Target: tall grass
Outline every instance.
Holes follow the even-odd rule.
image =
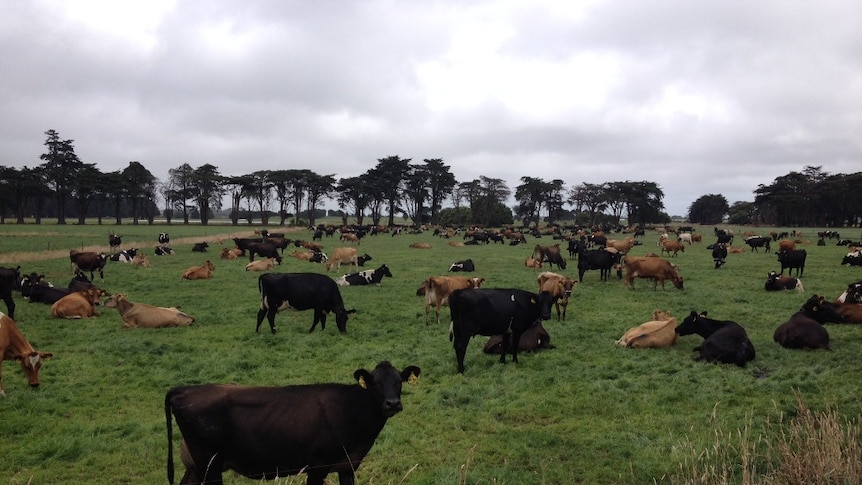
[[[814,292],[834,299],[850,282],[862,278],[859,269],[839,266],[844,247],[805,245],[810,254],[803,278],[807,292],[766,293],[762,288],[767,271],[779,268],[774,254],[750,253],[731,255],[726,266],[715,271],[705,242],[674,258],[685,278],[685,290],[654,291],[643,280],[631,291],[615,278],[603,283],[593,270],[576,286],[566,320],[545,322],[556,349],[520,356],[518,364],[499,364],[496,357],[482,354],[483,337],[475,337],[467,351],[465,375],[458,374],[446,323],[424,325],[424,303],[414,292],[425,277],[445,273],[451,262],[470,257],[489,287],[536,288],[536,272],[522,265],[534,244],[556,241],[530,238],[528,246],[451,247],[431,234],[365,237],[358,249],[373,256],[368,268],[386,263],[394,274],[378,287],[342,287],[346,307],[357,309],[341,335],[333,323],[310,334],[311,312],[285,312],[276,317],[277,334],[253,332],[259,300],[256,273],[244,272],[245,260],[218,260],[218,249],[230,245],[229,237],[251,234],[251,227],[0,225],[0,262],[37,272],[62,286],[71,278],[67,251],[73,247],[106,246],[108,231],[122,233],[125,247],[136,244],[151,253],[159,231],[169,231],[176,256],[150,258],[154,267],[141,269],[109,262],[103,287],[128,294],[130,299],[160,306],[179,306],[198,319],[193,327],[152,330],[123,328],[115,310],[105,308],[97,318],[81,321],[53,320],[46,305],[27,303],[16,294],[18,325],[35,347],[56,354],[42,369],[42,388],[32,392],[13,362],[6,362],[3,379],[8,397],[0,401],[0,484],[164,483],[166,442],[162,400],[167,389],[180,384],[218,382],[265,385],[352,381],[353,370],[388,359],[397,367],[416,364],[423,370],[419,383],[403,387],[404,411],[389,421],[357,473],[358,483],[462,484],[523,483],[624,484],[687,482],[679,467],[693,456],[680,443],[712,453],[709,463],[719,466],[722,452],[738,467],[744,439],[757,444],[744,466],[756,481],[774,467],[782,431],[789,441],[801,398],[818,417],[827,403],[844,430],[862,410],[858,357],[862,351],[862,327],[830,324],[833,351],[789,351],[772,342],[772,332]],[[747,328],[758,357],[746,369],[694,362],[692,348],[700,343],[700,337],[684,337],[670,349],[622,349],[613,343],[627,328],[647,320],[655,309],[668,310],[680,319],[691,311],[707,310],[715,318],[735,320]],[[180,281],[182,270],[210,258],[217,266],[212,280]],[[307,271],[325,273],[324,267],[286,257],[278,272]],[[657,235],[650,233],[634,255],[656,250]],[[192,253],[192,242],[210,240],[210,253]],[[430,242],[431,250],[409,249],[410,242]],[[326,252],[342,244],[333,238],[323,240]],[[727,483],[744,483],[739,467]],[[226,474],[226,483],[251,483],[245,479]],[[575,262],[560,273],[578,276]],[[305,478],[285,477],[283,483],[303,483]],[[311,239],[303,229],[291,236]],[[714,450],[717,441],[733,446]]]

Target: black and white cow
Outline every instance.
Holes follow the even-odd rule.
[[[799,279],[784,275],[780,275],[773,271],[767,274],[767,279],[765,283],[765,290],[770,291],[795,290],[803,293],[804,289],[801,279]]]
[[[342,276],[335,280],[336,284],[340,286],[378,285],[377,286],[381,284],[383,277],[392,277],[392,274],[387,266],[384,264],[377,269],[351,273]]]
[[[476,335],[490,336],[495,335],[503,335],[503,348],[512,353],[512,362],[517,362],[518,343],[522,334],[540,320],[549,320],[555,297],[548,292],[534,293],[519,289],[495,289],[470,288],[456,290],[449,295],[449,302],[452,318],[452,324],[450,336],[455,350],[458,372],[464,373],[464,360],[470,339]],[[506,362],[506,351],[504,350],[500,358],[501,364]]]
[[[109,234],[109,245],[112,252],[115,252],[119,247],[122,243],[122,236],[121,236],[117,234]]]
[[[862,266],[862,250],[857,250],[852,252],[847,253],[842,260],[841,265],[858,266]]]
[[[169,234],[165,232],[161,232],[158,237],[158,241],[160,246],[165,246],[169,243],[170,239]]]
[[[475,267],[474,263],[471,258],[465,260],[456,262],[451,265],[448,271],[453,272],[471,272],[475,271]]]
[[[308,332],[312,332],[319,322],[324,330],[328,312],[335,313],[336,323],[340,332],[345,332],[349,314],[353,313],[357,310],[345,310],[342,298],[338,286],[333,279],[328,276],[316,273],[268,273],[259,276],[259,287],[261,302],[257,317],[256,333],[258,332],[265,316],[268,320],[272,333],[276,332],[274,321],[275,315],[282,310],[291,309],[300,311],[314,309],[314,321]]]
[[[690,315],[676,328],[676,332],[681,336],[697,334],[704,338],[703,343],[692,350],[699,351],[699,356],[694,360],[711,362],[731,363],[744,368],[748,361],[754,360],[756,355],[755,349],[744,328],[734,321],[724,321],[707,318],[707,312],[697,313],[693,310]]]
[[[154,253],[157,256],[169,255],[173,255],[175,251],[171,248],[167,246],[159,246],[155,248]]]
[[[839,303],[862,303],[862,280],[849,284],[847,288],[836,300]]]
[[[401,396],[402,382],[415,382],[421,371],[419,367],[409,366],[400,372],[387,361],[382,361],[371,372],[360,368],[353,373],[355,384],[325,383],[279,387],[258,387],[209,384],[174,387],[164,396],[168,446],[167,477],[170,484],[174,479],[172,414],[183,436],[181,457],[186,469],[180,483],[222,483],[222,471],[231,469],[242,475],[259,481],[303,473],[307,474],[307,484],[322,485],[328,473],[338,473],[340,484],[354,484],[354,474],[389,418],[402,411]]]
[[[133,249],[123,250],[112,254],[109,258],[111,261],[125,263],[130,263],[137,253],[139,249],[135,248],[131,248]]]
[[[39,275],[32,273],[21,278],[21,292],[23,297],[29,300],[30,303],[39,303],[52,304],[73,292],[71,289],[56,287],[52,284],[44,279],[44,275]]]
[[[713,246],[712,251],[712,256],[715,264],[714,268],[718,269],[726,263],[726,259],[728,253],[726,245],[722,243],[718,243]]]

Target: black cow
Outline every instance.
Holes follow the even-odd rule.
[[[726,245],[721,243],[718,243],[713,246],[712,251],[712,256],[715,264],[714,268],[718,269],[726,263],[726,259],[728,253]]]
[[[249,244],[254,243],[258,243],[263,242],[263,238],[233,238],[236,247],[244,252],[248,250]],[[299,247],[299,244],[296,246]]]
[[[385,264],[377,269],[346,274],[334,281],[340,286],[350,286],[369,285],[373,284],[378,286],[381,284],[383,277],[392,277],[392,274],[387,266]]]
[[[288,247],[292,242],[292,240],[281,237],[266,237],[263,242],[266,242],[272,245],[281,250],[282,255],[286,247]]]
[[[138,251],[137,247],[132,249],[124,250],[117,252],[113,254],[109,257],[110,260],[115,262],[130,263],[136,255]]]
[[[780,274],[783,274],[784,269],[788,267],[788,274],[792,274],[793,269],[796,269],[796,275],[799,276],[804,272],[805,263],[807,255],[806,250],[803,249],[799,250],[782,250],[776,253],[778,256],[778,260],[781,266]]]
[[[836,300],[837,302],[842,303],[862,303],[862,280],[849,284],[847,288]]]
[[[165,232],[161,232],[158,237],[158,241],[160,245],[164,246],[168,244],[170,240],[169,235],[169,234]]]
[[[752,236],[745,239],[745,243],[750,246],[750,250],[756,252],[758,248],[764,248],[765,252],[769,252],[770,250],[771,237]]]
[[[37,282],[32,284],[28,290],[29,298],[29,302],[32,303],[39,302],[47,304],[53,304],[64,297],[74,292],[74,291],[68,288],[55,287],[45,282]]]
[[[856,251],[848,253],[844,256],[842,260],[841,265],[858,266],[862,266],[862,250],[856,250]]]
[[[260,232],[261,236],[264,238],[270,237],[275,238],[283,238],[285,237],[285,233],[276,233],[270,232],[266,229],[262,229]]]
[[[717,237],[716,244],[725,244],[727,245],[732,244],[734,237],[733,235],[729,234],[717,234]]]
[[[693,310],[690,315],[676,328],[676,332],[681,336],[697,334],[704,338],[703,344],[692,349],[701,353],[695,360],[711,362],[732,363],[744,368],[748,361],[755,359],[756,352],[744,328],[734,321],[723,321],[707,318],[707,312],[697,313]]]
[[[823,324],[830,322],[841,323],[845,319],[832,306],[821,297],[813,295],[790,319],[779,326],[774,333],[773,340],[785,348],[794,349],[823,349],[830,350],[829,335]]]
[[[513,362],[517,362],[518,343],[523,333],[538,321],[550,319],[552,306],[555,299],[548,291],[537,294],[521,289],[470,289],[455,290],[449,297],[449,303],[452,319],[452,330],[450,336],[455,350],[459,374],[465,372],[464,360],[470,339],[475,335],[503,335],[503,347],[511,352]],[[500,357],[501,364],[506,362],[506,351]]]
[[[209,247],[208,243],[204,241],[204,242],[195,243],[193,246],[192,251],[195,252],[206,252],[208,247]]]
[[[0,294],[7,308],[7,315],[14,320],[15,304],[12,295],[12,291],[20,289],[21,276],[20,275],[20,266],[13,269],[11,268],[0,267]]]
[[[360,368],[353,373],[356,384],[328,383],[279,387],[258,387],[209,384],[175,387],[166,392],[165,401],[168,446],[167,477],[171,484],[174,478],[172,414],[183,436],[181,457],[186,468],[181,483],[222,483],[222,472],[231,469],[244,476],[259,480],[307,473],[307,485],[322,485],[328,473],[338,473],[340,484],[354,484],[355,471],[371,448],[387,420],[402,410],[401,397],[402,382],[415,382],[421,372],[418,366],[409,366],[400,372],[387,361],[382,361],[372,372]]]
[[[566,263],[561,254],[559,244],[548,246],[536,245],[534,248],[533,258],[543,263],[548,263],[551,267],[555,264],[562,270],[566,269]]]
[[[453,272],[471,272],[475,271],[475,267],[474,263],[471,258],[466,260],[456,262],[451,265],[448,271]]]
[[[119,235],[114,234],[110,234],[109,237],[109,245],[112,252],[116,251],[122,243],[122,237]]]
[[[269,242],[249,242],[247,245],[247,249],[249,253],[249,258],[250,262],[254,261],[255,254],[264,258],[274,258],[279,266],[282,261],[282,256],[279,254],[278,247]]]
[[[789,276],[781,275],[773,271],[767,274],[767,279],[764,286],[766,291],[796,290],[802,292],[804,288],[801,280]]]
[[[173,255],[174,254],[174,250],[167,246],[159,246],[155,248],[154,253],[157,256],[169,255]]]
[[[259,277],[259,289],[261,296],[260,309],[257,316],[256,332],[258,332],[265,315],[267,317],[272,333],[276,332],[274,322],[275,314],[284,309],[306,310],[314,308],[314,321],[308,332],[312,332],[319,322],[324,330],[328,312],[334,312],[339,331],[345,332],[349,314],[353,313],[357,310],[345,310],[342,297],[335,281],[328,276],[316,273],[267,273]]]
[[[74,292],[84,290],[91,288],[95,286],[86,276],[84,272],[78,272],[70,281],[68,288]]]
[[[365,262],[372,260],[372,257],[366,253],[362,255],[357,257],[357,266],[364,266]]]
[[[96,271],[100,273],[100,279],[104,282],[104,267],[109,257],[105,253],[87,252],[82,252],[76,249],[70,250],[70,258],[73,276],[80,271],[89,271],[91,280],[92,280]]]
[[[622,270],[620,266],[621,258],[621,253],[609,251],[603,248],[591,250],[586,250],[585,244],[579,241],[569,241],[576,243],[578,258],[578,264],[579,282],[583,282],[583,278],[586,271],[591,270],[600,270],[600,280],[607,281],[612,268],[616,265],[618,278],[622,278]]]

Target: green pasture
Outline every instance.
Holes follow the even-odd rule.
[[[803,228],[809,258],[802,278],[806,292],[767,293],[762,289],[767,271],[779,269],[774,253],[731,254],[725,267],[715,271],[707,245],[713,240],[711,227],[704,229],[704,243],[692,246],[674,259],[685,279],[685,290],[653,291],[651,281],[636,280],[636,290],[628,289],[614,276],[604,283],[593,270],[575,288],[566,321],[545,322],[556,349],[521,355],[519,364],[500,364],[497,357],[481,353],[484,337],[474,338],[467,352],[465,375],[459,375],[448,333],[449,308],[442,310],[441,323],[424,325],[424,301],[414,293],[425,277],[445,274],[451,262],[472,257],[487,287],[516,287],[535,291],[537,271],[523,266],[535,243],[554,244],[550,237],[528,239],[528,244],[454,247],[430,234],[366,237],[358,248],[372,256],[368,269],[386,263],[394,274],[379,286],[341,288],[347,309],[357,309],[340,335],[332,318],[326,329],[308,333],[313,317],[311,311],[282,313],[276,318],[277,334],[253,332],[258,305],[257,273],[243,271],[247,260],[219,260],[219,249],[233,245],[229,237],[251,235],[251,226],[45,225],[0,225],[0,265],[42,274],[62,287],[71,279],[68,249],[106,245],[109,231],[123,235],[123,247],[138,246],[151,256],[151,269],[109,262],[102,287],[127,294],[130,300],[162,306],[178,306],[198,319],[193,327],[152,330],[123,328],[115,309],[103,309],[100,316],[82,321],[51,319],[49,305],[28,303],[15,293],[17,324],[36,349],[55,353],[42,369],[40,390],[30,390],[16,362],[4,362],[3,382],[8,396],[0,401],[0,484],[153,484],[166,482],[165,392],[175,385],[210,382],[267,385],[352,381],[353,371],[388,359],[399,369],[414,363],[423,369],[418,384],[403,387],[404,411],[390,419],[357,473],[358,484],[625,484],[682,483],[681,468],[692,452],[713,448],[718,435],[727,447],[732,483],[741,481],[734,439],[741,430],[772,444],[784,421],[797,413],[797,396],[815,410],[830,408],[855,421],[862,410],[862,326],[829,325],[833,351],[789,351],[772,342],[773,331],[815,293],[833,299],[851,282],[862,278],[861,268],[839,266],[846,247],[816,246],[816,228]],[[613,345],[626,329],[648,320],[654,309],[668,310],[681,320],[691,311],[708,311],[713,318],[736,320],[747,329],[758,356],[747,368],[694,362],[692,348],[701,343],[700,336],[683,336],[677,346],[660,350],[631,350]],[[211,280],[181,281],[181,272],[210,258],[217,268]],[[286,257],[278,272],[325,272],[325,266]],[[175,256],[152,256],[160,231],[170,233]],[[657,233],[649,233],[633,253],[657,252]],[[770,464],[767,454],[754,454],[753,469],[767,470]],[[209,253],[191,253],[192,242],[210,241]],[[228,472],[226,484],[254,483]],[[323,239],[326,253],[341,245],[336,238]],[[431,250],[410,249],[409,243],[430,242]],[[182,475],[176,426],[174,458]],[[577,277],[576,260],[560,273]],[[300,229],[287,237],[311,239],[311,233]],[[303,477],[280,482],[305,483]]]

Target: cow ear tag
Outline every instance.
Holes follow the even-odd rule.
[[[358,381],[359,386],[364,389],[367,389],[367,384],[365,381],[364,376],[359,376]]]
[[[418,376],[415,375],[415,373],[411,372],[407,380],[408,384],[414,384],[418,382]]]

